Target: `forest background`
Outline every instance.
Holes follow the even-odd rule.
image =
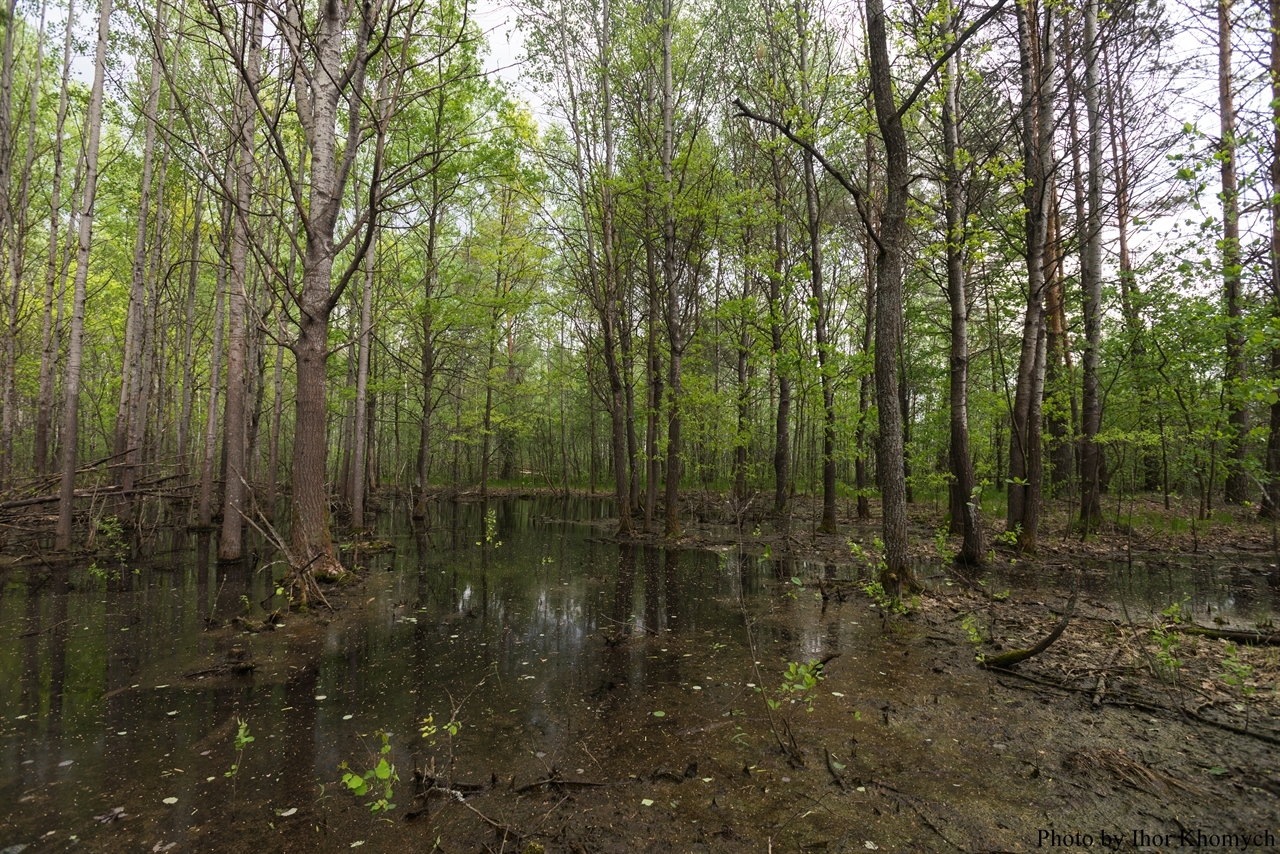
[[[0,54],[0,508],[58,507],[52,545],[65,551],[110,515],[130,525],[218,525],[220,558],[239,558],[247,525],[275,531],[298,578],[339,573],[330,520],[366,528],[378,495],[406,494],[418,512],[442,488],[608,489],[617,500],[619,533],[682,534],[681,491],[721,491],[737,516],[790,518],[798,495],[821,496],[820,529],[835,531],[840,510],[867,520],[878,496],[888,590],[910,585],[906,504],[943,497],[963,562],[982,563],[995,517],[1022,552],[1034,553],[1046,503],[1062,503],[1085,535],[1103,523],[1103,496],[1141,495],[1172,513],[1204,520],[1222,503],[1280,513],[1280,3],[1056,2],[841,4],[810,0],[523,0],[511,8],[522,51],[498,74],[475,10],[459,0],[286,0],[79,5],[73,0],[10,1]]]

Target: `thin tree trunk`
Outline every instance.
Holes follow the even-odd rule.
[[[790,372],[783,366],[785,345],[783,330],[786,311],[784,289],[786,250],[786,228],[782,174],[778,156],[774,154],[770,157],[773,176],[774,193],[773,264],[769,285],[771,356],[778,387],[773,465],[775,477],[774,511],[785,520],[787,516],[791,463],[790,435],[791,385]]]
[[[1026,225],[1027,300],[1011,429],[1006,528],[1019,533],[1019,550],[1027,550],[1035,540],[1036,532],[1028,529],[1028,507],[1041,501],[1037,481],[1031,477],[1033,465],[1038,468],[1041,448],[1032,440],[1040,435],[1039,424],[1032,424],[1040,410],[1044,372],[1036,373],[1043,317],[1044,259],[1048,222],[1050,161],[1052,157],[1052,104],[1054,53],[1051,10],[1044,10],[1044,38],[1039,38],[1036,10],[1030,3],[1016,5],[1019,31],[1020,71],[1022,86],[1021,126],[1024,155],[1025,186],[1023,191]]]
[[[1084,9],[1085,95],[1088,148],[1087,211],[1082,253],[1081,275],[1085,345],[1082,357],[1083,388],[1082,399],[1081,488],[1080,520],[1086,532],[1101,523],[1100,490],[1100,457],[1096,437],[1101,427],[1101,391],[1099,379],[1099,350],[1101,342],[1101,290],[1102,268],[1101,201],[1101,121],[1098,86],[1098,0],[1087,0]]]
[[[216,268],[216,289],[210,373],[210,386],[202,456],[200,487],[197,514],[198,525],[203,529],[212,526],[214,496],[214,462],[217,446],[217,431],[222,378],[222,371],[227,283],[227,260],[233,214],[233,203],[224,197],[221,216],[221,245]],[[232,174],[232,161],[229,156],[226,166],[225,174],[226,184],[230,182]]]
[[[199,275],[202,221],[205,185],[202,180],[198,185],[193,208],[193,222],[191,242],[191,259],[186,298],[184,327],[182,331],[182,379],[181,406],[177,429],[178,474],[186,475],[190,467],[189,450],[194,384],[194,357],[193,336]]]
[[[867,473],[867,432],[874,381],[874,371],[863,374],[859,384],[859,420],[855,438],[857,454],[855,462],[855,488],[857,492],[857,516],[860,521],[869,521],[871,517],[869,495],[870,485]],[[863,359],[873,360],[873,350],[876,308],[876,292],[875,247],[868,235],[864,240],[863,252],[864,262],[864,313],[861,346]],[[868,176],[867,186],[870,186],[870,164],[871,142],[869,133],[866,142],[868,158]]]
[[[812,309],[819,375],[823,404],[823,454],[822,458],[823,510],[819,531],[833,534],[836,530],[835,396],[828,336],[828,315],[823,277],[823,262],[821,248],[821,224],[819,198],[813,153],[806,150],[803,155],[803,178],[805,197]],[[808,52],[809,44],[805,14],[797,4],[797,38],[799,49],[799,68],[802,103],[805,114],[811,113]]]
[[[644,529],[647,534],[651,532],[656,511],[659,479],[661,475],[661,463],[658,446],[660,409],[663,401],[663,379],[658,335],[660,311],[660,286],[657,268],[656,254],[651,241],[646,241],[645,252],[648,292],[646,372],[647,378],[646,457],[647,465],[644,516]],[[646,234],[652,235],[654,231],[651,206],[645,205]],[[647,188],[646,198],[653,198],[652,188]]]
[[[64,405],[63,454],[58,519],[55,532],[55,550],[68,551],[71,545],[75,475],[78,445],[78,406],[81,375],[84,317],[89,258],[98,173],[98,162],[107,46],[113,0],[101,0],[95,56],[95,75],[90,94],[86,123],[88,136],[85,153],[85,172],[83,200],[79,224],[79,243],[73,291],[73,303],[64,391],[66,400]]]
[[[611,6],[609,0],[602,0],[601,9],[600,77],[602,130],[605,153],[604,173],[601,182],[601,213],[603,269],[603,286],[598,294],[601,318],[604,328],[604,353],[609,386],[616,501],[619,520],[618,536],[628,536],[632,533],[630,490],[628,475],[627,433],[625,392],[618,352],[620,333],[620,290],[614,215],[614,201],[611,183],[614,179],[615,142],[612,124],[611,78],[612,38]]]
[[[372,309],[374,266],[374,252],[372,246],[366,255],[361,308],[357,366],[355,410],[355,428],[353,462],[349,492],[351,496],[352,514],[352,527],[356,529],[364,528],[366,464],[368,429],[368,389],[370,362],[371,329],[373,324]]]
[[[20,177],[20,185],[15,213],[12,217],[8,264],[11,287],[8,316],[8,329],[5,337],[6,363],[9,369],[4,377],[3,400],[0,404],[0,462],[6,469],[12,465],[14,437],[17,418],[17,343],[20,331],[18,322],[22,297],[22,286],[25,270],[25,244],[28,231],[31,176],[36,152],[36,135],[39,112],[40,82],[43,61],[46,3],[42,1],[35,58],[29,82],[29,117],[26,134],[23,167]],[[8,478],[0,475],[0,490],[7,484]]]
[[[968,305],[964,267],[965,223],[963,171],[959,126],[959,61],[957,52],[947,61],[942,121],[944,152],[944,195],[947,230],[946,247],[947,280],[950,311],[950,344],[949,377],[950,412],[949,416],[950,436],[949,453],[951,465],[950,503],[953,531],[957,526],[962,536],[962,546],[956,560],[970,565],[983,563],[985,549],[981,524],[979,497],[974,489],[976,481],[969,448],[968,403],[969,348],[967,330]]]
[[[13,275],[14,251],[11,239],[15,226],[11,196],[14,139],[12,109],[15,19],[17,5],[15,0],[5,2],[6,19],[0,61],[0,246],[8,250],[9,260],[4,271],[10,275],[9,288],[5,294],[6,324],[4,339],[4,356],[3,373],[0,377],[0,492],[8,488],[12,469],[13,437],[16,420],[16,391],[18,316],[21,294],[20,283]]]
[[[1219,156],[1221,176],[1223,219],[1222,270],[1227,316],[1225,389],[1229,405],[1224,454],[1227,471],[1223,497],[1227,504],[1241,504],[1248,500],[1248,475],[1245,469],[1248,416],[1243,385],[1246,374],[1242,320],[1241,285],[1242,265],[1239,230],[1239,195],[1236,161],[1237,144],[1236,137],[1232,63],[1232,0],[1217,0],[1218,33],[1218,74],[1220,131]]]
[[[224,561],[241,559],[243,550],[244,507],[247,491],[247,430],[246,407],[248,344],[247,339],[249,222],[255,162],[255,105],[260,75],[264,6],[256,0],[248,0],[244,6],[242,22],[244,69],[237,123],[234,218],[232,224],[228,308],[227,386],[223,424],[226,471],[223,494],[223,513],[217,558]]]
[[[37,475],[45,475],[49,464],[49,434],[52,421],[54,386],[58,349],[54,323],[54,293],[59,271],[58,257],[64,136],[68,99],[72,39],[75,17],[75,1],[68,0],[67,17],[64,39],[63,60],[53,153],[53,176],[50,189],[50,220],[48,257],[42,330],[42,345],[34,441],[34,470]],[[69,218],[74,219],[74,204]]]
[[[749,328],[746,317],[739,317],[736,374],[736,396],[737,422],[735,434],[733,463],[734,495],[740,504],[747,497],[748,438],[750,434],[750,421],[748,376],[750,345]],[[749,306],[752,296],[752,268],[744,262],[742,290],[742,306]],[[743,242],[744,259],[750,252],[752,247],[752,230],[749,225],[744,229]]]
[[[422,324],[423,339],[421,361],[423,396],[423,405],[419,439],[418,476],[419,495],[413,511],[414,518],[424,518],[426,513],[426,495],[429,488],[429,479],[431,464],[431,426],[436,360],[434,341],[435,331],[433,327],[435,290],[438,268],[437,248],[442,201],[438,177],[434,169],[430,181],[432,199],[427,221],[427,243],[425,248],[424,309]],[[442,117],[442,103],[436,117],[438,131]]]
[[[668,420],[665,504],[665,535],[670,538],[678,538],[682,533],[679,511],[678,492],[682,469],[681,430],[683,335],[682,310],[676,266],[676,227],[674,185],[674,99],[672,40],[672,0],[663,0],[661,33],[662,43],[662,82],[661,109],[662,145],[660,158],[663,187],[663,247],[662,268],[667,301],[666,318],[670,348],[668,371]]]
[[[1269,6],[1271,35],[1270,46],[1270,74],[1273,146],[1270,165],[1271,203],[1269,207],[1271,234],[1270,258],[1271,262],[1270,279],[1273,315],[1280,316],[1280,0],[1270,0]],[[1280,398],[1270,405],[1266,466],[1266,477],[1260,514],[1263,518],[1274,519],[1280,516]],[[1270,356],[1270,367],[1274,383],[1280,376],[1280,345],[1272,348]]]
[[[116,501],[116,514],[122,518],[129,517],[131,502],[129,495],[135,478],[141,450],[131,445],[130,441],[138,432],[138,422],[145,419],[145,412],[140,412],[144,384],[144,372],[148,282],[147,271],[148,226],[152,201],[151,195],[161,78],[161,63],[156,40],[153,44],[147,95],[142,118],[144,125],[143,155],[141,168],[139,205],[131,267],[130,292],[126,317],[120,392],[114,431],[113,453],[123,456],[123,465],[115,470],[115,482],[123,493]],[[156,11],[155,25],[159,27],[164,8],[162,4]]]

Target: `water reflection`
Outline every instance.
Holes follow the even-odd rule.
[[[580,741],[585,719],[614,737],[656,708],[711,699],[713,681],[751,678],[742,625],[742,602],[756,614],[771,606],[778,619],[759,624],[757,642],[772,666],[853,648],[853,629],[811,596],[819,585],[855,580],[866,568],[612,543],[599,539],[600,528],[574,521],[608,514],[599,501],[559,500],[432,504],[418,524],[382,518],[378,537],[394,543],[393,553],[361,556],[363,587],[347,592],[347,609],[327,624],[288,615],[277,630],[248,635],[238,627],[207,628],[237,616],[256,622],[274,607],[272,568],[215,562],[209,534],[174,536],[171,551],[101,579],[83,567],[28,567],[7,572],[0,587],[0,847],[28,843],[51,830],[97,833],[92,817],[118,805],[156,804],[173,796],[185,815],[245,809],[243,791],[274,810],[313,803],[320,783],[333,783],[340,762],[361,760],[372,732],[387,730],[403,777],[438,750],[417,736],[424,717],[446,722],[455,711],[464,725],[454,747],[469,777],[541,772],[537,753],[553,758]],[[1274,604],[1274,574],[1265,566],[1192,567],[1170,563],[1100,568],[1084,577],[1091,595],[1157,604],[1186,591],[1198,609],[1251,615]],[[242,718],[257,738],[245,755],[237,807],[224,774],[235,759],[231,741]],[[986,580],[995,586],[1048,586],[1043,576],[1020,567],[993,568]],[[758,598],[794,577],[805,587],[795,598]],[[243,653],[258,665],[251,676],[235,675],[224,664]],[[176,809],[163,830],[174,839],[188,832]],[[730,704],[739,688],[727,689],[720,702]]]

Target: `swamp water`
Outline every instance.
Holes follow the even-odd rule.
[[[1218,754],[1244,751],[1238,761],[1258,770],[1278,764],[1272,751],[1114,711],[1067,709],[1008,689],[972,666],[972,651],[922,628],[884,619],[863,597],[823,605],[817,583],[855,580],[858,569],[745,558],[728,545],[718,552],[623,546],[601,540],[598,503],[517,500],[440,506],[425,529],[382,532],[395,551],[354,557],[363,568],[356,585],[334,592],[338,614],[282,615],[264,627],[283,566],[218,566],[205,539],[191,535],[142,562],[66,568],[27,564],[0,577],[0,852],[389,850],[520,851],[533,839],[553,850],[1011,850],[1033,850],[1052,832],[1172,828],[1228,815],[1280,837],[1274,794],[1246,797],[1195,787],[1160,794],[1082,785],[1060,770],[1065,751],[1087,742],[1149,749],[1148,764],[1201,766]],[[1242,624],[1272,610],[1274,574],[1231,566],[1204,570],[1128,564],[1083,576],[1086,595],[1127,598],[1143,614],[1189,592],[1189,606]],[[787,665],[837,653],[823,680],[793,703],[779,691]],[[393,810],[370,810],[385,793],[375,771],[372,791],[358,798],[342,782],[345,768],[361,776],[379,765],[385,732]],[[990,572],[986,583],[1033,590],[1047,582],[1013,567]],[[807,761],[788,764],[777,744],[789,728]],[[770,725],[764,698],[781,701]],[[444,792],[417,798],[432,782]]]

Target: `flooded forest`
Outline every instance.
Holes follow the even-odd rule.
[[[1129,0],[478,0],[5,0],[0,22],[0,854],[164,852],[828,852],[1235,851],[1276,849],[1280,828],[1280,2]]]

